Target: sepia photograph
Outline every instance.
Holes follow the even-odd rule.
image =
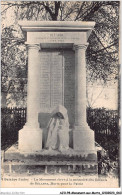
[[[120,1],[8,1],[1,1],[1,188],[110,188],[120,188],[120,171],[121,167],[120,158],[120,66]]]

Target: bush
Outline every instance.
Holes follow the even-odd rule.
[[[90,127],[90,128],[94,130],[96,134],[100,134],[98,133],[109,135],[118,136],[119,132],[119,125],[118,127],[119,122],[118,111],[114,110],[106,110],[105,108],[101,108],[97,109],[87,108],[87,121]]]

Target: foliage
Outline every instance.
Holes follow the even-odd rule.
[[[89,44],[86,55],[87,59],[87,82],[92,81],[101,80],[105,83],[109,80],[118,80],[118,68],[119,64],[118,60],[119,42],[119,1],[78,1],[74,2],[66,1],[9,1],[2,1],[2,33],[1,37],[2,43],[2,59],[1,64],[2,68],[2,91],[6,91],[9,93],[11,90],[11,95],[14,94],[14,99],[18,98],[23,99],[23,96],[19,94],[23,94],[24,94],[27,74],[27,53],[25,43],[24,35],[21,30],[18,24],[18,20],[49,20],[72,21],[95,21],[96,23],[94,31],[91,34],[89,38]],[[18,94],[15,92],[21,92]]]
[[[109,130],[111,131],[107,132],[106,130],[106,134],[109,134],[110,132],[110,136],[112,134],[113,136],[117,134],[118,134],[119,130],[118,123],[118,112],[114,110],[106,110],[105,108],[93,109],[89,107],[87,110],[87,121],[91,129],[93,129],[95,131],[99,132],[103,132],[103,131],[108,129]]]
[[[95,138],[96,142],[100,144],[107,152],[108,150],[109,156],[112,160],[116,160],[116,158],[119,158],[119,149],[120,137],[119,120],[118,115],[119,115],[118,111],[112,110],[106,110],[105,108],[99,109],[91,109],[90,106],[87,110],[87,121],[91,129],[93,129],[95,132]]]

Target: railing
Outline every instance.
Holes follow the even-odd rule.
[[[10,145],[11,145],[18,140],[18,131],[23,128],[23,127],[26,122],[26,108],[1,108],[1,143],[2,149],[4,149]]]
[[[116,136],[114,137],[118,136],[119,130],[119,126],[118,128],[119,122],[119,118],[118,111],[114,110],[107,110],[103,108],[104,109],[94,109],[88,108],[87,111],[87,121],[91,129],[93,129],[95,132],[96,136],[100,134],[102,136]]]

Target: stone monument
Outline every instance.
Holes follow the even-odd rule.
[[[26,32],[26,36],[27,38],[26,43],[28,50],[28,73],[27,96],[27,121],[24,127],[19,132],[18,148],[20,153],[24,152],[33,153],[39,151],[40,153],[43,148],[42,144],[43,142],[43,135],[47,131],[45,130],[50,117],[51,112],[55,109],[56,106],[61,105],[67,109],[68,113],[70,129],[72,129],[73,134],[72,145],[73,145],[72,149],[77,153],[82,154],[80,155],[96,154],[95,147],[94,131],[90,129],[86,121],[86,59],[85,54],[88,44],[87,40],[95,24],[94,22],[90,22],[52,21],[20,21],[19,24],[22,30]]]

